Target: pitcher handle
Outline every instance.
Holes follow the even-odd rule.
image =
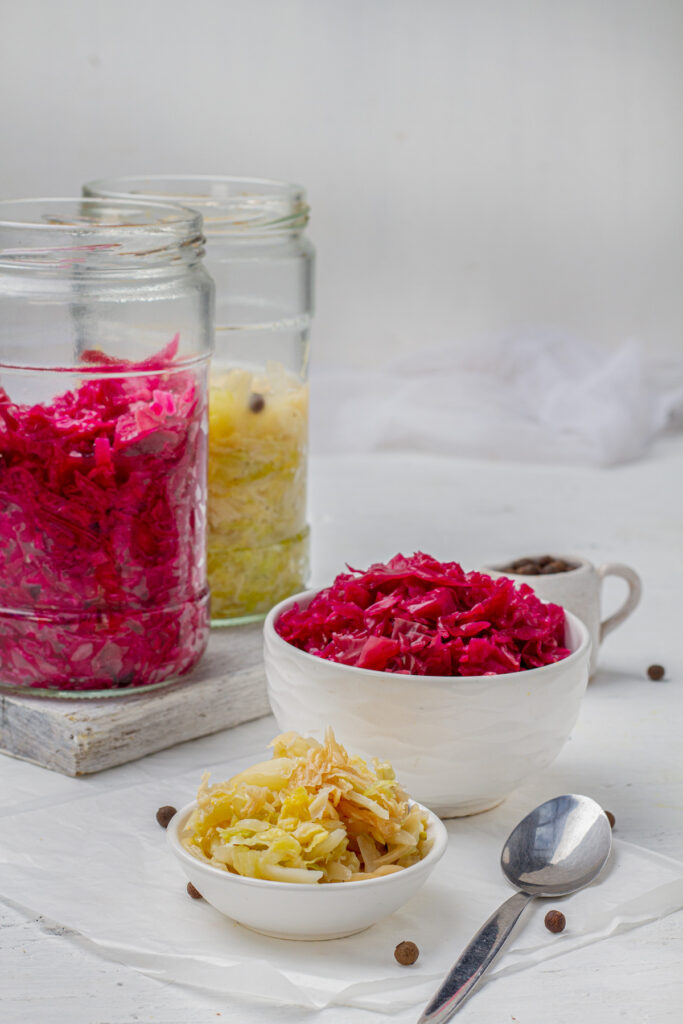
[[[628,593],[626,599],[618,610],[601,623],[600,630],[600,642],[610,632],[623,622],[635,609],[639,603],[642,591],[642,582],[637,572],[629,566],[619,563],[605,563],[597,568],[597,573],[601,580],[608,576],[616,576],[625,580],[628,585]]]

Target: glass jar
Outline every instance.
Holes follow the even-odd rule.
[[[213,341],[213,285],[202,265],[201,217],[194,211],[167,204],[76,199],[0,202],[0,685],[81,696],[158,685],[189,671],[201,657],[208,639],[209,615],[205,549],[208,361]]]
[[[182,203],[202,212],[207,243],[206,265],[216,284],[216,341],[210,383],[208,530],[208,561],[213,625],[256,621],[281,599],[304,588],[308,576],[309,534],[306,512],[309,335],[313,306],[314,248],[304,235],[309,213],[303,188],[266,180],[203,176],[121,177],[87,184],[83,194],[114,197],[140,196]]]

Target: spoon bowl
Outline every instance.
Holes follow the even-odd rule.
[[[605,813],[597,803],[586,796],[570,794],[557,797],[538,806],[517,825],[506,841],[501,856],[501,867],[508,881],[519,890],[496,911],[470,942],[420,1017],[418,1024],[445,1024],[464,1003],[501,950],[523,910],[533,898],[569,895],[590,884],[605,866],[611,850],[611,828]]]
[[[567,895],[588,885],[604,867],[611,849],[611,828],[602,808],[589,797],[571,794],[557,797],[537,807],[518,824],[508,838],[501,855],[501,867],[508,881],[515,887],[532,896],[545,897]]]

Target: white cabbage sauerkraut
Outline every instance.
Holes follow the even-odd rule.
[[[198,806],[187,821],[181,840],[192,855],[221,869],[252,878],[309,884],[356,881],[398,872],[422,859],[431,847],[425,814],[419,805],[411,804],[389,764],[374,760],[372,769],[360,757],[350,757],[329,728],[323,744],[292,732],[279,735],[273,742],[273,759],[254,765],[225,782],[210,786],[205,773],[198,794]]]
[[[308,570],[308,528],[306,522],[306,482],[308,415],[308,385],[286,372],[280,363],[269,363],[262,373],[240,368],[213,372],[210,380],[208,490],[208,574],[212,598],[211,611],[213,621],[264,614],[279,600],[303,588]]]

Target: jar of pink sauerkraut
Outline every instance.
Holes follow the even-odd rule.
[[[63,695],[134,692],[184,675],[199,661],[208,640],[209,616],[206,556],[207,370],[213,339],[213,283],[202,267],[203,244],[200,214],[168,204],[89,199],[0,201],[0,686]]]

